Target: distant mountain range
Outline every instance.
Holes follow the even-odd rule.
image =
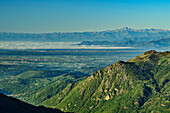
[[[170,104],[169,100],[170,94],[170,72],[169,68],[170,62],[170,51],[162,52],[157,52],[153,50],[145,52],[141,55],[134,58],[126,62],[122,61],[119,61],[114,64],[95,72],[89,77],[87,79],[75,84],[71,84],[67,86],[64,90],[52,97],[42,102],[43,106],[61,109],[63,111],[75,112],[82,113],[86,113],[90,112],[95,113],[102,113],[100,112],[109,113],[150,113],[148,112],[155,113],[159,112],[162,113],[168,113],[170,110]]]
[[[15,33],[1,32],[0,35],[0,41],[25,41],[44,42],[72,42],[91,41],[102,41],[123,42],[131,40],[134,41],[147,41],[158,40],[163,39],[170,38],[170,30],[154,29],[132,29],[127,27],[123,27],[125,28],[120,29],[104,31],[96,32],[79,32],[61,33],[63,32],[55,33],[57,32],[51,33],[43,33],[39,34],[33,33]]]

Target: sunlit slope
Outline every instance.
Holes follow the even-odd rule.
[[[41,103],[45,106],[54,108],[58,108],[64,111],[79,112],[109,112],[148,112],[155,111],[166,112],[170,111],[169,107],[170,105],[169,101],[170,99],[170,85],[169,81],[170,77],[170,52],[164,52],[148,51],[143,54],[137,57],[126,62],[120,61],[116,62],[116,63],[105,68],[95,72],[89,77],[85,80],[79,83],[73,84],[68,85],[65,89],[56,95],[47,100]]]
[[[0,90],[7,92],[13,96],[17,98],[32,104],[36,105],[49,98],[55,95],[66,87],[68,84],[77,82],[85,79],[87,77],[84,75],[80,75],[83,73],[73,72],[65,72],[65,73],[61,71],[46,71],[24,70],[26,71],[21,73],[21,74],[10,76],[4,76],[4,78],[0,78]],[[12,66],[13,69],[15,69],[15,66]],[[5,72],[4,70],[6,69],[3,69],[4,73]]]

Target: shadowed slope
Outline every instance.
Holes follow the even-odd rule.
[[[50,108],[46,108],[42,106],[36,107],[32,105],[25,103],[12,97],[9,97],[1,93],[0,94],[0,112],[3,113],[64,113],[59,110]]]

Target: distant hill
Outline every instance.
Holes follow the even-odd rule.
[[[170,49],[170,38],[166,38],[168,39],[163,39],[150,41],[142,43],[141,47],[142,45],[144,48],[144,46],[148,47],[157,48],[163,48]]]
[[[151,113],[157,112],[166,113],[170,111],[170,81],[169,83],[170,77],[170,51],[162,52],[157,52],[152,50],[146,52],[141,55],[134,58],[126,62],[122,61],[119,61],[114,64],[95,72],[89,77],[85,80],[78,83],[69,85],[62,91],[56,95],[42,102],[42,105],[49,107],[61,109],[62,111],[77,112],[84,113],[91,112],[96,113],[103,112],[107,113],[111,112],[118,113],[132,113],[132,112],[136,113],[153,112]]]
[[[134,41],[132,40],[121,42],[122,41],[118,42],[102,41],[84,41],[76,45],[101,45],[106,46],[106,45],[117,47],[136,47],[143,48],[162,49],[162,48],[166,49],[170,49],[170,38],[166,38],[164,39],[155,40],[149,41]]]
[[[83,41],[80,43],[76,45],[114,45],[118,43],[107,41]]]
[[[132,29],[127,27],[123,27],[125,28],[120,29],[104,31],[96,32],[79,32],[61,33],[63,32],[55,33],[57,32],[51,33],[43,33],[39,34],[33,33],[17,33],[1,32],[0,35],[0,41],[26,41],[43,42],[71,42],[90,41],[96,41],[94,40],[101,41],[126,41],[130,40],[135,41],[148,41],[157,40],[161,39],[170,38],[170,30],[154,29]]]
[[[55,109],[50,108],[46,108],[42,106],[35,107],[35,106],[25,103],[12,97],[9,97],[1,93],[0,94],[0,113],[63,113],[62,111]]]

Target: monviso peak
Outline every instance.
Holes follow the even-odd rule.
[[[130,28],[126,26],[124,27],[120,30],[127,31],[132,29]]]

